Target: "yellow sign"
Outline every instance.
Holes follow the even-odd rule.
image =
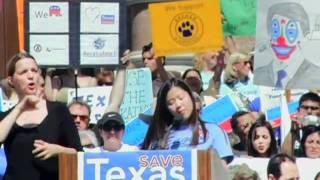
[[[188,1],[178,1],[167,3],[160,3],[150,4],[149,8],[151,16],[152,32],[152,39],[155,50],[158,56],[174,54],[180,53],[201,52],[220,49],[223,44],[223,39],[220,10],[220,0],[190,0]]]

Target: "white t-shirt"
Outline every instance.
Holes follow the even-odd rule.
[[[121,148],[115,152],[126,152],[137,151],[140,149],[136,146],[134,146],[126,144],[122,144]],[[111,152],[109,151],[104,149],[102,145],[101,147],[89,148],[83,148],[84,152]]]

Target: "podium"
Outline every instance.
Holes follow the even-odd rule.
[[[183,179],[208,180],[229,179],[227,172],[223,166],[221,161],[215,152],[211,150],[198,150],[200,151],[192,150],[188,151],[148,151],[126,152],[98,153],[80,153],[72,155],[66,154],[59,154],[59,180],[86,180],[105,179],[112,176],[117,177],[123,176],[119,179],[132,179],[132,177],[141,177],[141,179],[148,179],[152,176],[157,177],[166,177],[163,179]]]

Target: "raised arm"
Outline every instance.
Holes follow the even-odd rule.
[[[126,50],[124,53],[122,58],[121,59],[121,64],[116,76],[109,99],[109,104],[106,109],[105,112],[105,113],[110,112],[119,112],[121,104],[123,100],[125,92],[126,76],[126,69],[128,68],[132,68],[133,66],[130,61],[130,50]]]

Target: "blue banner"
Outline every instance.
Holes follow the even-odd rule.
[[[123,142],[127,144],[139,146],[143,141],[149,127],[147,123],[144,121],[149,121],[152,117],[153,116],[153,112],[152,108],[150,108],[147,110],[142,114],[141,114],[135,119],[125,126],[125,131],[123,139]],[[150,119],[142,119],[143,117],[148,118]]]
[[[100,153],[78,153],[78,180],[89,180],[93,179],[97,180],[104,179],[173,179],[185,180],[183,179],[189,180],[196,179],[198,167],[197,166],[197,152],[193,150],[191,151],[148,151],[126,152]]]
[[[213,103],[203,108],[202,112],[201,113],[201,118],[206,122],[211,122],[215,123],[225,130],[225,131],[230,132],[232,131],[230,123],[229,119],[230,120],[232,116],[232,115],[238,111],[237,107],[232,100],[229,95],[228,95],[219,99]]]
[[[280,126],[281,121],[281,109],[278,105],[278,107],[270,108],[272,109],[267,110],[266,115],[267,120],[275,127],[276,126]],[[294,101],[289,103],[288,104],[288,108],[290,116],[291,116],[297,113],[298,111],[299,103],[298,101]]]

